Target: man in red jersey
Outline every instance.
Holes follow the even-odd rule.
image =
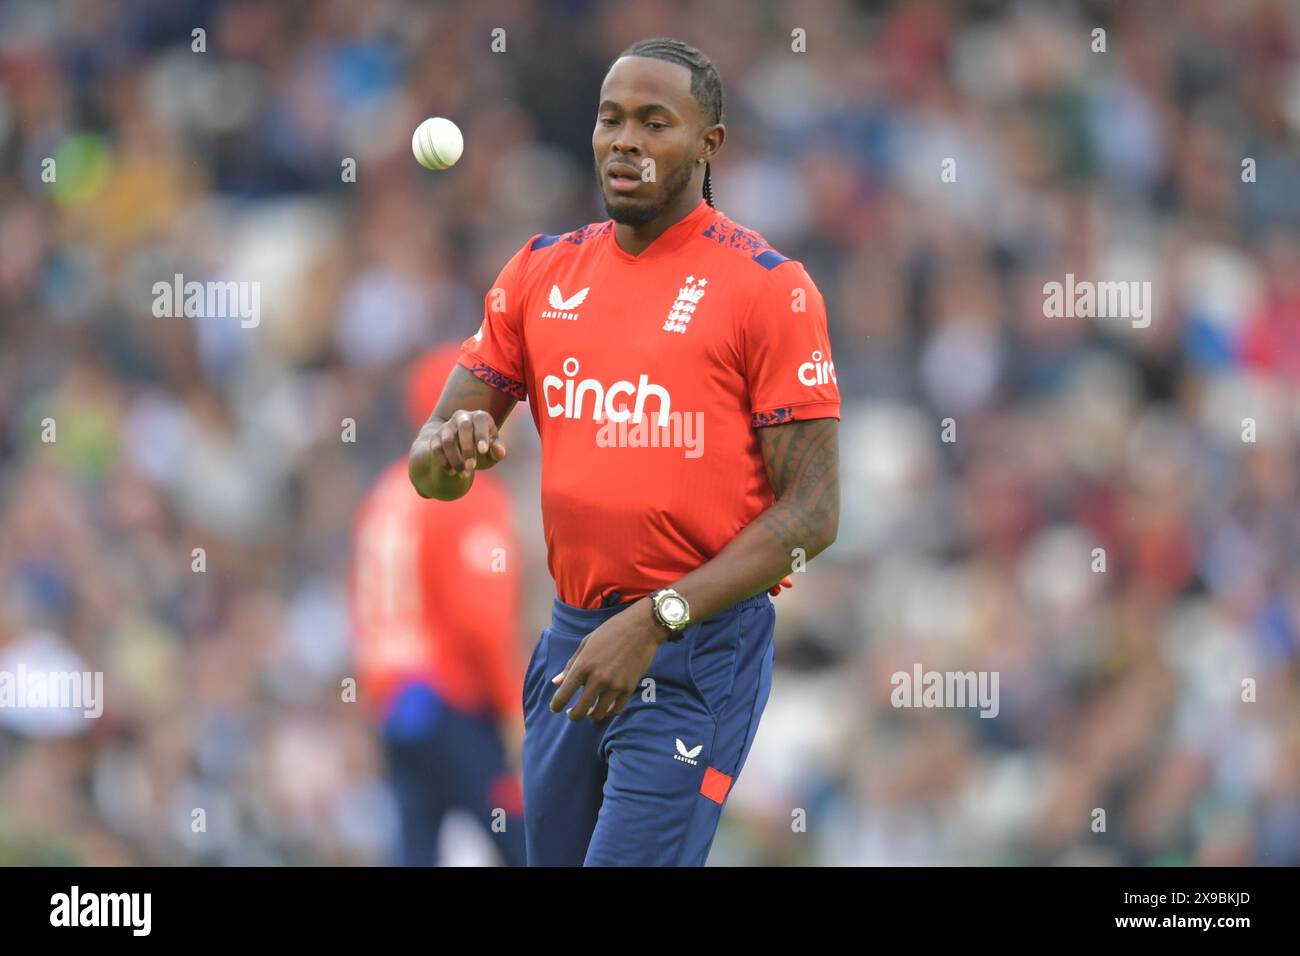
[[[409,475],[419,494],[452,502],[468,492],[476,474],[506,457],[497,430],[518,400],[528,400],[541,439],[543,523],[556,596],[551,624],[541,635],[525,675],[524,802],[529,865],[703,865],[727,797],[750,749],[772,682],[774,608],[767,591],[835,541],[839,510],[837,427],[840,407],[822,297],[804,269],[713,208],[710,163],[724,142],[721,81],[707,57],[680,41],[655,38],[632,46],[612,64],[600,91],[592,146],[609,220],[560,235],[535,235],[510,259],[486,298],[483,325],[466,343],[434,413],[411,445]]]
[[[518,636],[519,580],[508,556],[516,550],[510,496],[499,481],[484,475],[473,495],[442,508],[431,508],[411,489],[405,458],[385,469],[361,505],[355,523],[351,589],[353,633],[361,702],[381,726],[390,780],[399,807],[402,835],[399,862],[404,865],[432,865],[437,860],[439,832],[446,812],[457,807],[480,821],[508,866],[525,864],[521,794],[515,764],[521,728]],[[424,420],[457,359],[458,347],[448,346],[431,353],[414,367],[407,389],[407,410],[416,427]]]

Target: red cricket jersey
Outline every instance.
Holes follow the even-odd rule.
[[[418,681],[433,687],[451,706],[464,711],[495,713],[498,717],[522,720],[522,664],[518,644],[519,576],[515,566],[516,544],[509,493],[499,481],[486,473],[476,476],[474,493],[452,502],[431,502],[420,497],[409,482],[407,461],[404,457],[386,469],[362,503],[356,518],[351,576],[351,608],[360,697],[376,717],[384,714],[396,692],[407,682]]]
[[[636,257],[618,247],[610,220],[564,234],[534,236],[511,258],[486,296],[482,328],[463,343],[459,363],[481,379],[530,405],[542,444],[542,510],[550,570],[560,599],[577,607],[597,607],[614,590],[623,602],[650,593],[705,563],[774,501],[755,428],[803,419],[839,418],[840,404],[822,297],[802,265],[775,252],[756,232],[742,228],[703,201]]]

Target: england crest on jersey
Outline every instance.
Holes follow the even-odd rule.
[[[708,279],[691,276],[687,277],[680,289],[663,326],[663,330],[667,332],[685,333],[698,304],[705,294]]]

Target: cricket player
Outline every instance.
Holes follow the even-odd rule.
[[[710,164],[724,143],[721,82],[708,57],[678,40],[652,39],[632,45],[611,65],[599,93],[593,136],[595,167],[609,219],[560,235],[535,235],[507,262],[486,298],[483,324],[463,347],[439,403],[411,446],[408,475],[420,495],[452,502],[470,491],[476,473],[506,458],[498,431],[518,400],[528,401],[542,447],[541,499],[549,568],[557,589],[551,622],[542,633],[524,675],[523,787],[528,865],[704,865],[727,799],[751,746],[772,685],[774,608],[769,595],[799,562],[813,559],[836,539],[839,511],[837,432],[840,405],[822,297],[804,268],[714,208]]]

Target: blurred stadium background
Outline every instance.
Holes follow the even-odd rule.
[[[778,598],[778,674],[752,755],[733,795],[710,861],[714,864],[1300,864],[1300,475],[1300,6],[1283,0],[1092,3],[598,2],[96,2],[0,2],[0,668],[37,659],[105,672],[107,709],[95,722],[0,709],[0,863],[363,864],[383,861],[397,822],[370,725],[338,689],[352,671],[346,608],[351,519],[366,487],[412,438],[402,411],[401,375],[429,347],[474,333],[485,288],[526,237],[603,219],[589,153],[597,89],[612,55],[642,36],[678,35],[712,56],[724,80],[729,141],[713,171],[718,207],[806,265],[827,299],[842,408],[843,520],[837,544]],[[506,434],[512,457],[499,472],[517,495],[528,592],[519,634],[523,661],[548,617],[550,594],[538,514],[536,434],[522,406]],[[1153,324],[1044,318],[1042,284],[1065,277],[1151,280]],[[890,674],[924,668],[1000,672],[1000,715],[890,707]],[[261,322],[153,317],[151,284],[173,275],[261,282]],[[425,172],[410,156],[410,131],[428,115],[451,116],[466,134],[465,157],[448,173]],[[449,861],[490,862],[453,820]],[[191,834],[191,807],[206,807],[208,833]],[[944,158],[957,158],[957,182],[939,182]],[[191,572],[192,548],[206,548],[207,573]],[[791,29],[806,30],[807,53],[791,53]],[[40,441],[44,418],[57,420],[58,442]],[[1106,53],[1090,52],[1093,28],[1106,29]],[[1091,571],[1093,547],[1106,548],[1107,571]],[[495,27],[506,29],[506,52],[489,52]],[[41,181],[44,158],[57,159],[57,182]],[[339,440],[347,417],[358,423],[355,444]],[[206,53],[191,51],[193,28],[206,30]],[[949,416],[958,441],[939,440]]]

